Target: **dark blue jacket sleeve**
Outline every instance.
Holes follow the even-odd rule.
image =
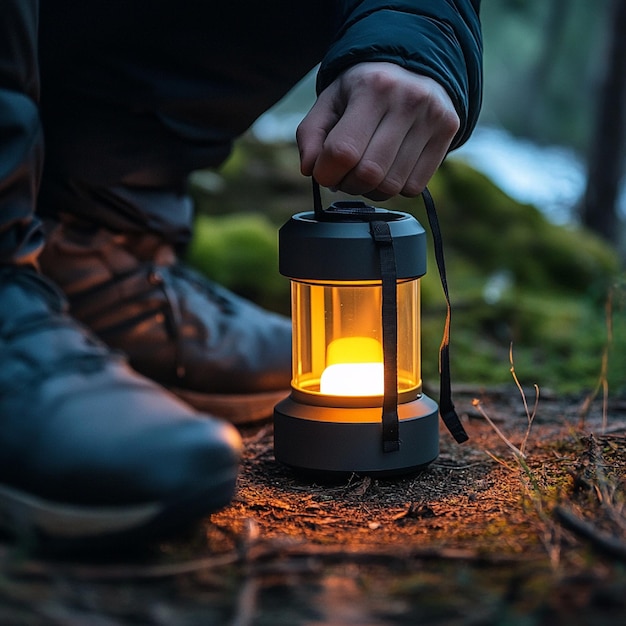
[[[337,16],[337,27],[335,37],[322,62],[317,81],[318,92],[322,90],[344,70],[357,63],[368,61],[388,61],[434,79],[446,89],[460,117],[461,126],[451,148],[457,147],[468,139],[477,121],[482,99],[482,40],[479,16],[479,0],[341,0]]]

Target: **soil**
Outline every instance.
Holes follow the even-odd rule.
[[[232,504],[204,521],[187,535],[137,554],[108,555],[108,560],[81,559],[61,562],[42,559],[8,543],[0,550],[0,624],[124,625],[129,624],[181,625],[228,624],[235,626],[286,625],[316,626],[421,624],[462,625],[625,624],[626,617],[626,399],[562,398],[542,390],[533,419],[535,392],[513,386],[489,389],[455,388],[455,402],[471,440],[459,446],[442,427],[440,456],[428,467],[414,475],[386,479],[353,475],[332,481],[300,475],[273,460],[271,422],[242,430],[246,446],[237,492]]]

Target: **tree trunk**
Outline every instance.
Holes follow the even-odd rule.
[[[546,108],[544,102],[549,86],[551,75],[554,71],[556,61],[561,50],[568,18],[570,14],[568,7],[570,0],[551,0],[542,36],[542,46],[539,56],[530,69],[525,95],[521,95],[526,101],[521,114],[521,128],[522,134],[536,140],[541,137]]]
[[[626,0],[613,0],[609,14],[609,33],[605,71],[598,93],[596,116],[594,123],[589,155],[587,185],[583,201],[582,214],[583,224],[599,234],[612,244],[619,245],[619,221],[617,213],[617,206],[619,187],[624,161],[624,145],[626,138],[626,35]]]

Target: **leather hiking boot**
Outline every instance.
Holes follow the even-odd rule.
[[[65,313],[65,300],[58,289],[33,270],[14,267],[0,267],[0,526],[11,533],[41,540],[43,544],[56,541],[64,543],[81,542],[93,547],[103,542],[154,538],[167,535],[228,504],[234,492],[241,449],[241,437],[231,424],[199,413],[162,388],[133,371],[121,356],[114,353]]]
[[[68,298],[72,315],[91,329],[108,345],[127,354],[130,364],[139,372],[166,387],[196,408],[228,419],[238,424],[269,418],[276,403],[289,393],[291,374],[291,323],[287,318],[264,310],[204,278],[179,261],[173,247],[154,234],[115,233],[64,215],[48,234],[46,246],[40,258],[41,270],[61,287]]]

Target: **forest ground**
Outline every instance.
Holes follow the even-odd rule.
[[[243,430],[245,454],[236,495],[231,505],[209,517],[188,534],[137,554],[109,554],[106,559],[79,558],[61,561],[39,557],[8,542],[0,545],[0,623],[14,626],[47,624],[96,626],[229,624],[233,626],[454,625],[623,625],[626,616],[626,398],[596,399],[589,404],[583,397],[562,397],[542,390],[535,410],[535,390],[520,391],[514,385],[487,389],[456,387],[456,405],[471,438],[460,446],[442,428],[440,457],[416,475],[384,479],[352,475],[331,483],[302,477],[273,460],[271,422]]]

